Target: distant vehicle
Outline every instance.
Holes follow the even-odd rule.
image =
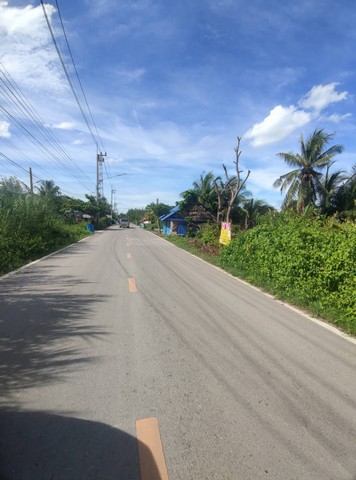
[[[120,228],[128,228],[130,227],[130,223],[128,219],[124,218],[120,219],[119,222]]]

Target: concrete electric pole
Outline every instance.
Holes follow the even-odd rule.
[[[104,157],[108,154],[104,154],[100,152],[100,153],[97,154],[97,201],[99,202],[100,197],[104,196],[103,195],[103,169]]]

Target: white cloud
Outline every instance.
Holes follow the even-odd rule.
[[[334,123],[340,123],[341,121],[351,117],[352,115],[351,113],[347,113],[343,115],[333,114],[329,116],[323,117],[324,120]]]
[[[340,93],[336,92],[335,87],[339,84],[335,82],[325,85],[321,85],[315,86],[300,100],[299,105],[306,109],[311,109],[320,112],[331,104],[345,100],[348,96],[348,92],[345,91]]]
[[[5,121],[0,121],[0,137],[7,138],[8,138],[11,136],[10,131],[10,124]]]
[[[73,122],[68,122],[62,122],[58,124],[53,125],[53,127],[58,129],[65,130],[71,130],[75,128],[75,126]]]
[[[279,105],[273,108],[265,119],[261,122],[256,124],[246,132],[245,138],[250,139],[252,147],[259,147],[277,142],[283,139],[296,130],[299,129],[313,120],[321,119],[320,112],[332,104],[346,99],[349,95],[346,91],[339,93],[335,90],[336,82],[325,85],[314,86],[298,103],[299,107],[292,105],[285,107]],[[340,115],[333,114],[327,117],[323,117],[323,119],[331,122],[338,123],[351,115],[349,114]]]
[[[2,32],[2,36],[10,36],[19,35],[23,38],[27,36],[42,38],[48,37],[43,20],[43,12],[41,6],[34,7],[28,4],[25,8],[9,7],[7,2],[0,2],[0,29]],[[49,16],[55,11],[54,7],[51,5],[46,5],[46,11]]]
[[[255,124],[251,129],[247,131],[244,137],[251,140],[251,144],[255,147],[259,147],[265,145],[274,143],[284,138],[296,129],[305,125],[311,121],[311,115],[307,112],[298,109],[294,106],[284,107],[279,105],[272,109],[269,115],[260,123]]]
[[[43,94],[43,90],[62,91],[68,88],[63,81],[63,74],[54,48],[51,43],[50,35],[44,17],[42,7],[29,5],[22,7],[16,7],[8,6],[8,2],[0,2],[0,61],[11,74],[20,86],[29,87],[32,92],[39,91]],[[56,9],[48,3],[45,7],[49,22]]]

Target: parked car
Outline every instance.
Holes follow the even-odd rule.
[[[130,227],[130,223],[128,219],[124,218],[121,218],[119,222],[120,228],[128,228]]]

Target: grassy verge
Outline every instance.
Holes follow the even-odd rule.
[[[173,236],[165,236],[161,235],[161,237],[167,240],[180,248],[181,248],[216,266],[220,266],[219,248],[210,249],[205,246],[197,240],[185,237]]]

